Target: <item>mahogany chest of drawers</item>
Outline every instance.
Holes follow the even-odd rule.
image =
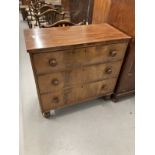
[[[89,25],[53,28],[41,29],[25,30],[24,32],[27,51],[29,52],[30,56],[39,98],[41,110],[44,116],[48,117],[50,113],[50,110],[60,108],[71,105],[88,100],[99,97],[112,94],[117,81],[118,76],[120,71],[125,53],[130,37],[111,26],[107,24],[100,24],[98,25]]]
[[[116,87],[115,88],[114,93],[112,96],[112,100],[116,102],[117,101],[123,97],[127,97],[127,96],[135,94],[135,0],[111,0],[111,4],[107,21],[109,24],[117,28],[125,33],[131,37],[125,56],[123,64],[123,66],[121,69],[117,83]]]

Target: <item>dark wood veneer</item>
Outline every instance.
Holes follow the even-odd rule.
[[[26,37],[25,38],[26,45],[28,52],[34,52],[43,49],[49,49],[61,49],[61,47],[72,46],[79,45],[95,43],[104,42],[108,42],[112,43],[112,41],[119,40],[125,41],[126,40],[130,39],[130,37],[122,32],[107,24],[96,24],[92,25],[88,25],[64,27],[58,27],[41,29],[25,30],[24,33]]]
[[[103,96],[108,96],[113,93],[123,60],[130,37],[111,26],[107,24],[102,24],[100,25],[90,25],[69,27],[65,28],[63,27],[43,29],[25,30],[25,37],[27,50],[30,54],[33,71],[34,73],[41,110],[45,117],[49,117],[49,110],[60,108],[78,103],[95,98]]]
[[[135,90],[135,0],[111,0],[111,5],[108,18],[108,23],[109,23],[115,27],[128,35],[130,35],[132,38],[129,44],[125,57],[124,62],[122,66],[121,73],[118,80],[114,93],[113,98],[119,98],[130,94],[134,94]]]

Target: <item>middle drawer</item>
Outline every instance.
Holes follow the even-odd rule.
[[[61,72],[57,72],[49,74],[43,75],[38,76],[38,82],[40,93],[42,93],[55,92],[60,90],[72,86],[70,85],[75,85],[80,84],[94,82],[118,76],[122,62],[121,61],[117,61],[117,62],[108,63],[104,64],[93,65],[91,66],[83,67],[72,70],[68,70]]]

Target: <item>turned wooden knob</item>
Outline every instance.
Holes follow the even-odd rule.
[[[101,87],[101,90],[104,90],[106,86],[104,83]]]
[[[57,63],[56,59],[50,59],[49,61],[49,65],[53,67],[57,65]]]
[[[111,50],[113,51],[109,51],[111,52],[109,53],[111,57],[115,57],[117,55],[117,51],[115,50]]]
[[[105,72],[108,74],[111,74],[112,73],[112,69],[113,68],[110,67],[106,68]]]
[[[59,98],[58,97],[54,97],[53,100],[54,103],[59,103]]]
[[[56,79],[52,80],[52,82],[53,85],[58,85],[59,83],[60,82]]]

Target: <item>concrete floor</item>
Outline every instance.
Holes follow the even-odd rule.
[[[134,155],[134,97],[121,101],[116,104],[110,101],[105,101],[101,99],[94,100],[89,102],[77,105],[57,111],[55,118],[49,120],[42,117],[40,110],[37,96],[36,89],[31,66],[29,56],[26,52],[23,34],[23,29],[28,28],[26,23],[22,21],[21,16],[20,17],[20,154],[23,155]]]

